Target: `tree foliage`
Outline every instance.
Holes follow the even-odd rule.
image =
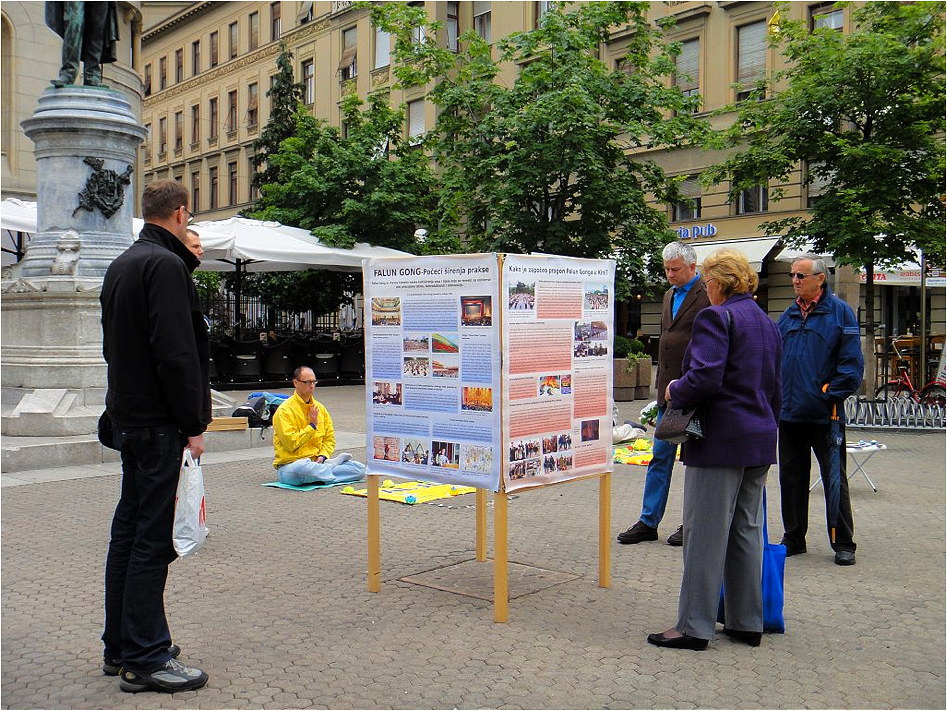
[[[283,140],[293,135],[296,127],[295,117],[303,95],[303,85],[295,81],[292,61],[293,55],[286,45],[285,41],[281,41],[279,54],[276,61],[278,71],[275,81],[266,94],[270,101],[271,110],[267,122],[253,145],[254,150],[253,163],[256,171],[252,179],[253,185],[257,188],[276,179],[277,169],[269,164],[270,157],[277,153]]]
[[[660,249],[672,238],[663,211],[647,205],[651,195],[662,201],[679,199],[676,186],[653,161],[633,155],[638,151],[654,148],[672,149],[701,138],[707,127],[693,115],[698,99],[686,96],[669,80],[681,44],[664,43],[662,30],[648,23],[646,2],[577,3],[551,3],[535,31],[510,34],[491,47],[473,31],[461,36],[459,53],[437,44],[441,23],[429,23],[423,9],[399,3],[375,4],[371,21],[394,35],[395,74],[403,88],[432,84],[427,99],[438,107],[438,121],[422,142],[438,165],[440,231],[465,237],[474,251],[539,252],[596,258],[616,257],[623,296],[632,285],[639,289],[660,275]],[[600,49],[618,27],[631,38],[621,68],[609,68],[599,57]],[[498,81],[501,62],[517,64],[519,74],[509,87]],[[424,26],[424,41],[417,42],[415,28]],[[651,275],[645,271],[650,256]]]

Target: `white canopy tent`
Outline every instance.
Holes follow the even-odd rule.
[[[756,238],[698,243],[690,243],[697,254],[698,265],[702,264],[705,258],[719,249],[732,249],[743,253],[747,258],[752,268],[759,272],[763,263],[780,241],[780,237],[761,237]]]

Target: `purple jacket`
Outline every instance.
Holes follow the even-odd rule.
[[[745,467],[769,465],[776,462],[777,431],[781,404],[781,340],[775,324],[758,306],[749,294],[732,295],[722,305],[704,308],[695,319],[691,341],[684,355],[683,376],[670,386],[671,406],[685,409],[703,404],[704,440],[687,440],[682,447],[682,460],[689,465],[713,467]],[[731,312],[729,334],[725,311]]]

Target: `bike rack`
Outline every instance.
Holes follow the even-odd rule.
[[[844,403],[845,419],[848,426],[869,428],[926,430],[945,429],[947,422],[945,415],[945,408],[939,405],[925,404],[909,399],[870,400],[850,395]]]

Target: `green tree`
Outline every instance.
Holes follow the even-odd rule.
[[[871,2],[854,11],[855,29],[847,35],[825,28],[810,32],[806,22],[780,19],[771,35],[771,43],[781,49],[789,67],[757,85],[752,99],[736,107],[736,120],[722,135],[724,146],[738,148],[726,161],[704,174],[713,182],[730,181],[730,199],[736,200],[741,190],[771,181],[784,182],[803,163],[806,185],[818,180],[826,185],[809,213],[765,222],[759,228],[767,234],[782,234],[791,246],[811,241],[816,251],[833,254],[837,262],[867,269],[866,318],[867,344],[874,344],[874,268],[901,261],[919,248],[931,259],[944,263],[944,190],[945,70],[943,5],[933,3]],[[784,196],[779,186],[769,194],[774,202]],[[780,6],[780,15],[789,16],[788,7]]]
[[[533,251],[595,258],[616,257],[620,297],[661,277],[660,248],[673,237],[663,211],[647,204],[652,196],[663,202],[680,198],[675,185],[653,161],[634,155],[653,148],[673,149],[700,138],[708,129],[693,113],[700,99],[686,96],[669,80],[681,44],[664,42],[662,29],[648,23],[646,2],[552,3],[534,31],[508,35],[492,48],[473,31],[462,35],[460,53],[437,44],[441,23],[429,23],[423,9],[399,3],[374,4],[371,20],[395,36],[395,74],[402,86],[432,85],[426,97],[439,108],[437,122],[422,143],[435,160],[441,184],[438,209],[442,230],[464,235],[473,250],[523,253]],[[620,68],[610,68],[599,58],[600,48],[619,27],[632,38]],[[497,81],[502,63],[514,63],[520,70],[510,87]],[[418,42],[416,28],[424,25],[424,41]]]
[[[266,94],[270,101],[271,108],[268,121],[253,145],[254,151],[253,164],[256,171],[252,179],[253,185],[258,189],[263,185],[273,181],[276,176],[276,169],[268,163],[270,156],[278,152],[281,142],[295,133],[296,124],[296,113],[300,105],[303,94],[303,84],[295,82],[292,62],[293,56],[285,42],[281,40],[279,53],[276,62],[279,71],[273,84]]]

